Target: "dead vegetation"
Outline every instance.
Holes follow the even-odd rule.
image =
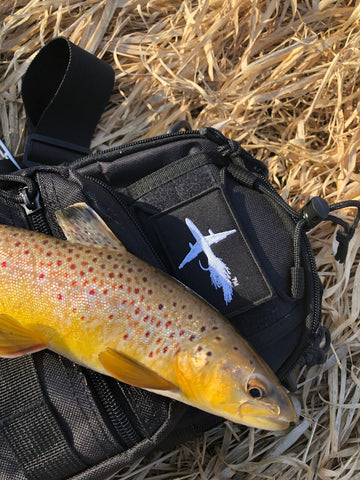
[[[360,198],[359,146],[360,142],[360,3],[353,1],[317,0],[200,0],[196,1],[128,0],[77,1],[73,0],[3,0],[0,9],[0,99],[1,137],[13,153],[22,154],[25,137],[25,117],[20,95],[21,79],[31,59],[45,42],[61,34],[112,64],[116,72],[115,91],[94,136],[92,148],[100,149],[163,133],[177,120],[186,119],[195,127],[214,126],[230,137],[239,140],[245,148],[268,165],[272,183],[295,208],[300,208],[311,196],[320,195],[330,202]],[[124,471],[116,478],[137,480],[200,479],[304,479],[335,480],[360,479],[360,300],[359,229],[355,235],[345,264],[340,266],[334,259],[334,226],[323,223],[310,235],[324,287],[323,318],[332,335],[332,345],[325,365],[300,371],[298,379],[300,387],[294,398],[299,422],[291,432],[277,435],[225,424],[170,453],[153,455]]]

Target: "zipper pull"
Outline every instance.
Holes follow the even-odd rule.
[[[39,191],[35,188],[31,193],[29,188],[26,186],[20,190],[19,193],[22,198],[23,198],[23,203],[22,201],[21,205],[24,209],[26,213],[26,215],[31,215],[38,211],[42,208],[40,204],[40,195]]]
[[[0,169],[1,173],[8,173],[14,171],[14,167],[15,165],[16,169],[20,170],[21,168],[4,143],[0,140]]]
[[[311,198],[307,204],[300,211],[302,215],[306,222],[306,230],[310,230],[321,222],[321,221],[326,220],[329,214],[330,208],[327,202],[320,197],[316,196]]]

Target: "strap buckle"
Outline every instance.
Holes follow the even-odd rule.
[[[83,146],[58,139],[35,133],[28,136],[23,159],[23,162],[26,167],[34,166],[40,164],[53,165],[57,165],[70,162],[80,157],[91,153],[91,150]],[[31,160],[36,158],[36,161]]]

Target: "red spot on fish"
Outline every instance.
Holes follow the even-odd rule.
[[[84,271],[80,271],[79,274],[82,278],[85,274],[85,272]]]
[[[138,315],[140,312],[140,308],[138,307],[136,308],[134,313],[136,314],[134,315]]]
[[[218,330],[218,328],[219,327],[216,326],[212,327],[212,330]]]
[[[17,242],[16,241],[14,245],[16,246],[14,247],[19,247],[21,244],[22,243],[18,241]]]
[[[159,304],[158,307],[159,310],[162,310],[164,306],[163,304]]]
[[[7,262],[5,261],[4,261],[1,263],[1,267],[4,268],[8,267],[7,266]]]
[[[76,265],[75,264],[71,264],[70,267],[70,269],[74,270],[76,267]]]
[[[89,267],[88,270],[91,274],[94,270],[94,268],[93,267]]]
[[[61,266],[62,265],[62,261],[61,260],[57,260],[56,264],[57,262],[57,266]]]
[[[114,278],[115,276],[116,275],[112,272],[110,273],[109,274],[109,278]]]
[[[149,296],[150,294],[151,296],[153,292],[150,288],[148,291]]]
[[[184,329],[183,331],[182,329],[179,333],[179,336],[183,336],[185,333]]]
[[[129,293],[131,293],[132,289],[130,286],[128,286],[127,291]]]
[[[43,279],[45,277],[44,273],[42,273],[39,275],[39,279]]]
[[[108,318],[111,319],[115,318],[114,317],[113,313],[112,315],[111,313]]]
[[[204,327],[203,325],[200,330],[202,331],[200,332],[204,332],[206,329],[205,325]]]
[[[161,323],[161,321],[159,321],[156,323],[156,327],[160,327]]]
[[[172,322],[171,321],[167,321],[165,325],[166,328],[170,328],[168,327],[170,326]]]
[[[148,278],[147,280],[147,277],[143,277],[142,281],[143,279],[143,282],[147,282]]]
[[[148,331],[145,333],[145,337],[148,338],[150,335],[150,331]]]
[[[124,340],[127,340],[129,336],[128,334],[125,334],[123,337]]]
[[[202,351],[203,347],[202,346],[198,346],[197,349],[197,351],[200,351],[198,352]]]
[[[190,341],[192,341],[197,337],[195,335],[191,335],[189,338]]]
[[[127,283],[129,283],[133,280],[129,277],[127,277],[126,280]]]
[[[137,294],[139,293],[139,288],[135,288],[134,293]]]
[[[113,269],[117,269],[118,268],[118,264],[114,264],[113,267]]]
[[[26,255],[30,254],[29,253],[29,250],[25,250],[24,253]]]
[[[124,284],[123,286],[122,284],[118,286],[118,290],[119,288],[120,290],[124,289]]]
[[[156,341],[156,343],[160,343],[162,339],[160,336]]]
[[[72,310],[74,314],[75,312],[76,314],[77,309],[75,306]]]
[[[95,277],[92,278],[92,282],[95,283],[96,283],[98,279],[99,278],[95,276]]]
[[[146,315],[143,319],[144,322],[147,322],[149,318],[149,315]]]
[[[175,334],[173,331],[169,336],[169,338],[174,338]]]
[[[107,255],[107,259],[111,260],[112,258],[112,256],[111,255]]]
[[[175,302],[173,302],[173,306],[176,307],[177,305],[177,303]]]
[[[121,304],[124,305],[128,302],[127,301],[126,299],[122,301]]]
[[[42,243],[44,245],[48,244],[50,242],[47,240],[43,240]]]
[[[82,315],[81,320],[85,320],[85,316],[83,316]]]
[[[89,283],[89,281],[88,280],[84,280],[83,285],[83,286],[87,286]]]
[[[50,257],[51,256],[53,252],[49,251],[46,253],[47,258],[48,257]]]
[[[152,351],[149,353],[149,357],[152,358],[153,356],[153,351]]]
[[[71,283],[71,286],[74,287],[77,285],[77,280],[73,280]]]
[[[89,295],[94,295],[95,294],[95,290],[93,289],[92,288],[89,292]]]
[[[166,345],[163,349],[163,353],[166,353],[168,351],[168,347]]]
[[[188,316],[188,319],[192,319],[193,317],[192,313],[191,315],[190,313]]]
[[[101,269],[105,269],[105,264],[101,264],[100,267]]]
[[[60,292],[57,296],[58,301],[59,300],[62,300],[63,298],[62,294]]]
[[[108,289],[104,289],[103,292],[104,295],[107,295],[108,291]]]

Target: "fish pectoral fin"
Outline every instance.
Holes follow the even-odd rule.
[[[178,389],[175,385],[165,379],[157,373],[139,362],[116,350],[109,347],[107,350],[99,354],[99,359],[102,364],[108,373],[108,374],[121,381],[137,387],[158,390],[177,391]]]
[[[0,357],[16,357],[35,352],[46,348],[46,344],[39,339],[35,338],[34,334],[29,330],[23,327],[12,317],[6,314],[0,314]]]
[[[83,202],[72,205],[62,210],[55,211],[57,221],[68,241],[75,243],[79,243],[89,245],[96,245],[121,250],[126,250],[124,246],[121,242],[110,229],[103,220],[90,206]]]

